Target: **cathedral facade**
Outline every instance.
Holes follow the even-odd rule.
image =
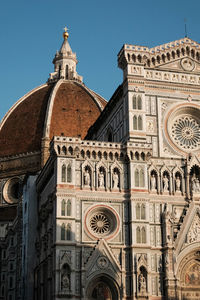
[[[13,106],[4,118],[0,126],[0,147],[1,227],[1,299],[15,300],[20,299],[86,299],[90,300],[145,299],[164,299],[179,300],[200,299],[200,45],[188,37],[153,48],[124,44],[118,55],[118,64],[123,72],[123,81],[108,102],[84,85],[81,76],[76,73],[77,59],[68,42],[68,33],[65,31],[63,44],[53,60],[55,68],[47,83],[28,93]]]

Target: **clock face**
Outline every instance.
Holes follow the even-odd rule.
[[[195,65],[194,61],[189,58],[183,58],[181,61],[181,67],[186,71],[192,71],[194,69]]]
[[[172,111],[168,118],[167,123],[167,133],[170,143],[174,145],[177,148],[185,152],[190,152],[195,151],[200,149],[200,121],[199,117],[200,115],[200,111],[198,108],[194,107],[185,106],[179,108]]]
[[[20,185],[20,179],[16,177],[14,178],[10,178],[12,179],[7,180],[3,188],[3,197],[5,201],[9,204],[14,204],[18,202],[19,201]]]

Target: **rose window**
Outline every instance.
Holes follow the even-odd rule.
[[[194,117],[190,116],[181,116],[176,119],[173,124],[171,128],[171,135],[174,142],[180,147],[186,150],[194,150],[199,147],[200,143],[200,124],[196,121]]]
[[[110,221],[106,215],[102,213],[98,213],[100,214],[96,214],[91,218],[90,222],[90,226],[92,230],[96,233],[100,234],[104,234],[108,232],[109,232],[110,226]]]
[[[103,205],[96,205],[88,210],[85,217],[86,231],[87,229],[88,234],[94,238],[102,237],[107,238],[112,238],[119,230],[120,220],[119,222],[119,217],[116,211],[111,207],[101,204]]]

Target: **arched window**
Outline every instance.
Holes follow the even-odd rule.
[[[143,129],[142,122],[142,118],[140,115],[138,118],[138,130],[142,130]]]
[[[65,240],[65,224],[63,223],[61,227],[61,240]]]
[[[136,241],[137,243],[141,243],[141,236],[140,231],[140,227],[137,227],[136,230]]]
[[[141,219],[143,220],[147,219],[146,218],[145,205],[146,204],[142,204],[141,207]]]
[[[142,109],[142,101],[141,96],[138,96],[137,101],[138,103],[137,104],[138,108],[137,106],[138,110],[140,110]]]
[[[136,207],[136,219],[140,219],[140,204],[137,204]]]
[[[144,187],[145,184],[144,179],[144,173],[143,169],[140,170],[139,183],[140,187]]]
[[[65,216],[65,208],[66,204],[64,199],[63,198],[61,205],[61,216]]]
[[[137,122],[137,117],[138,116],[134,115],[133,120],[133,129],[136,130],[138,129]]]
[[[133,97],[133,109],[137,109],[137,100],[135,94]]]
[[[136,206],[136,219],[141,220],[145,220],[146,218],[146,213],[145,204],[141,204],[137,203]]]
[[[141,243],[146,243],[146,231],[145,227],[142,227],[141,232]]]
[[[139,187],[139,172],[137,168],[135,171],[135,187]]]
[[[71,225],[69,224],[67,225],[66,234],[66,238],[67,240],[71,240]]]
[[[68,200],[67,203],[67,216],[71,216],[71,200]]]
[[[62,165],[62,169],[61,180],[62,182],[66,182],[66,165],[64,165],[66,164]]]
[[[136,97],[136,95],[134,95],[133,98],[133,109],[141,110],[142,108],[142,99],[140,95]]]
[[[72,180],[72,173],[71,166],[70,163],[67,167],[67,182],[71,182]]]

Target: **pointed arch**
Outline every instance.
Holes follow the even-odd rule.
[[[68,164],[67,169],[67,182],[70,182],[68,183],[72,182],[72,169],[70,164]]]
[[[68,200],[67,203],[67,216],[71,216],[71,200]]]
[[[146,208],[145,204],[142,204],[141,207],[141,219],[144,220],[146,219]]]
[[[140,115],[138,118],[138,130],[142,130],[143,129],[142,118]]]
[[[137,102],[136,95],[134,95],[133,98],[133,109],[137,109]]]
[[[139,171],[137,168],[135,171],[135,187],[139,187]]]
[[[64,164],[62,165],[61,176],[61,180],[62,182],[66,182],[66,165]]]
[[[142,227],[141,232],[141,243],[146,243],[146,228],[144,227]]]
[[[61,216],[65,216],[66,203],[64,199],[63,199],[61,203]]]
[[[139,179],[139,183],[141,187],[144,187],[145,185],[144,174],[144,170],[142,169],[140,169]]]
[[[142,109],[142,99],[140,95],[137,97],[137,104],[138,108],[137,106],[138,110],[140,110]]]
[[[61,227],[61,240],[65,240],[65,224],[63,223]]]
[[[141,234],[139,225],[136,229],[136,243],[141,243]]]
[[[68,224],[66,230],[66,240],[71,240],[71,224]]]
[[[136,219],[138,219],[139,221],[140,217],[140,205],[138,202],[136,205]]]
[[[136,130],[138,129],[137,122],[137,117],[138,116],[134,115],[133,120],[133,129]]]

